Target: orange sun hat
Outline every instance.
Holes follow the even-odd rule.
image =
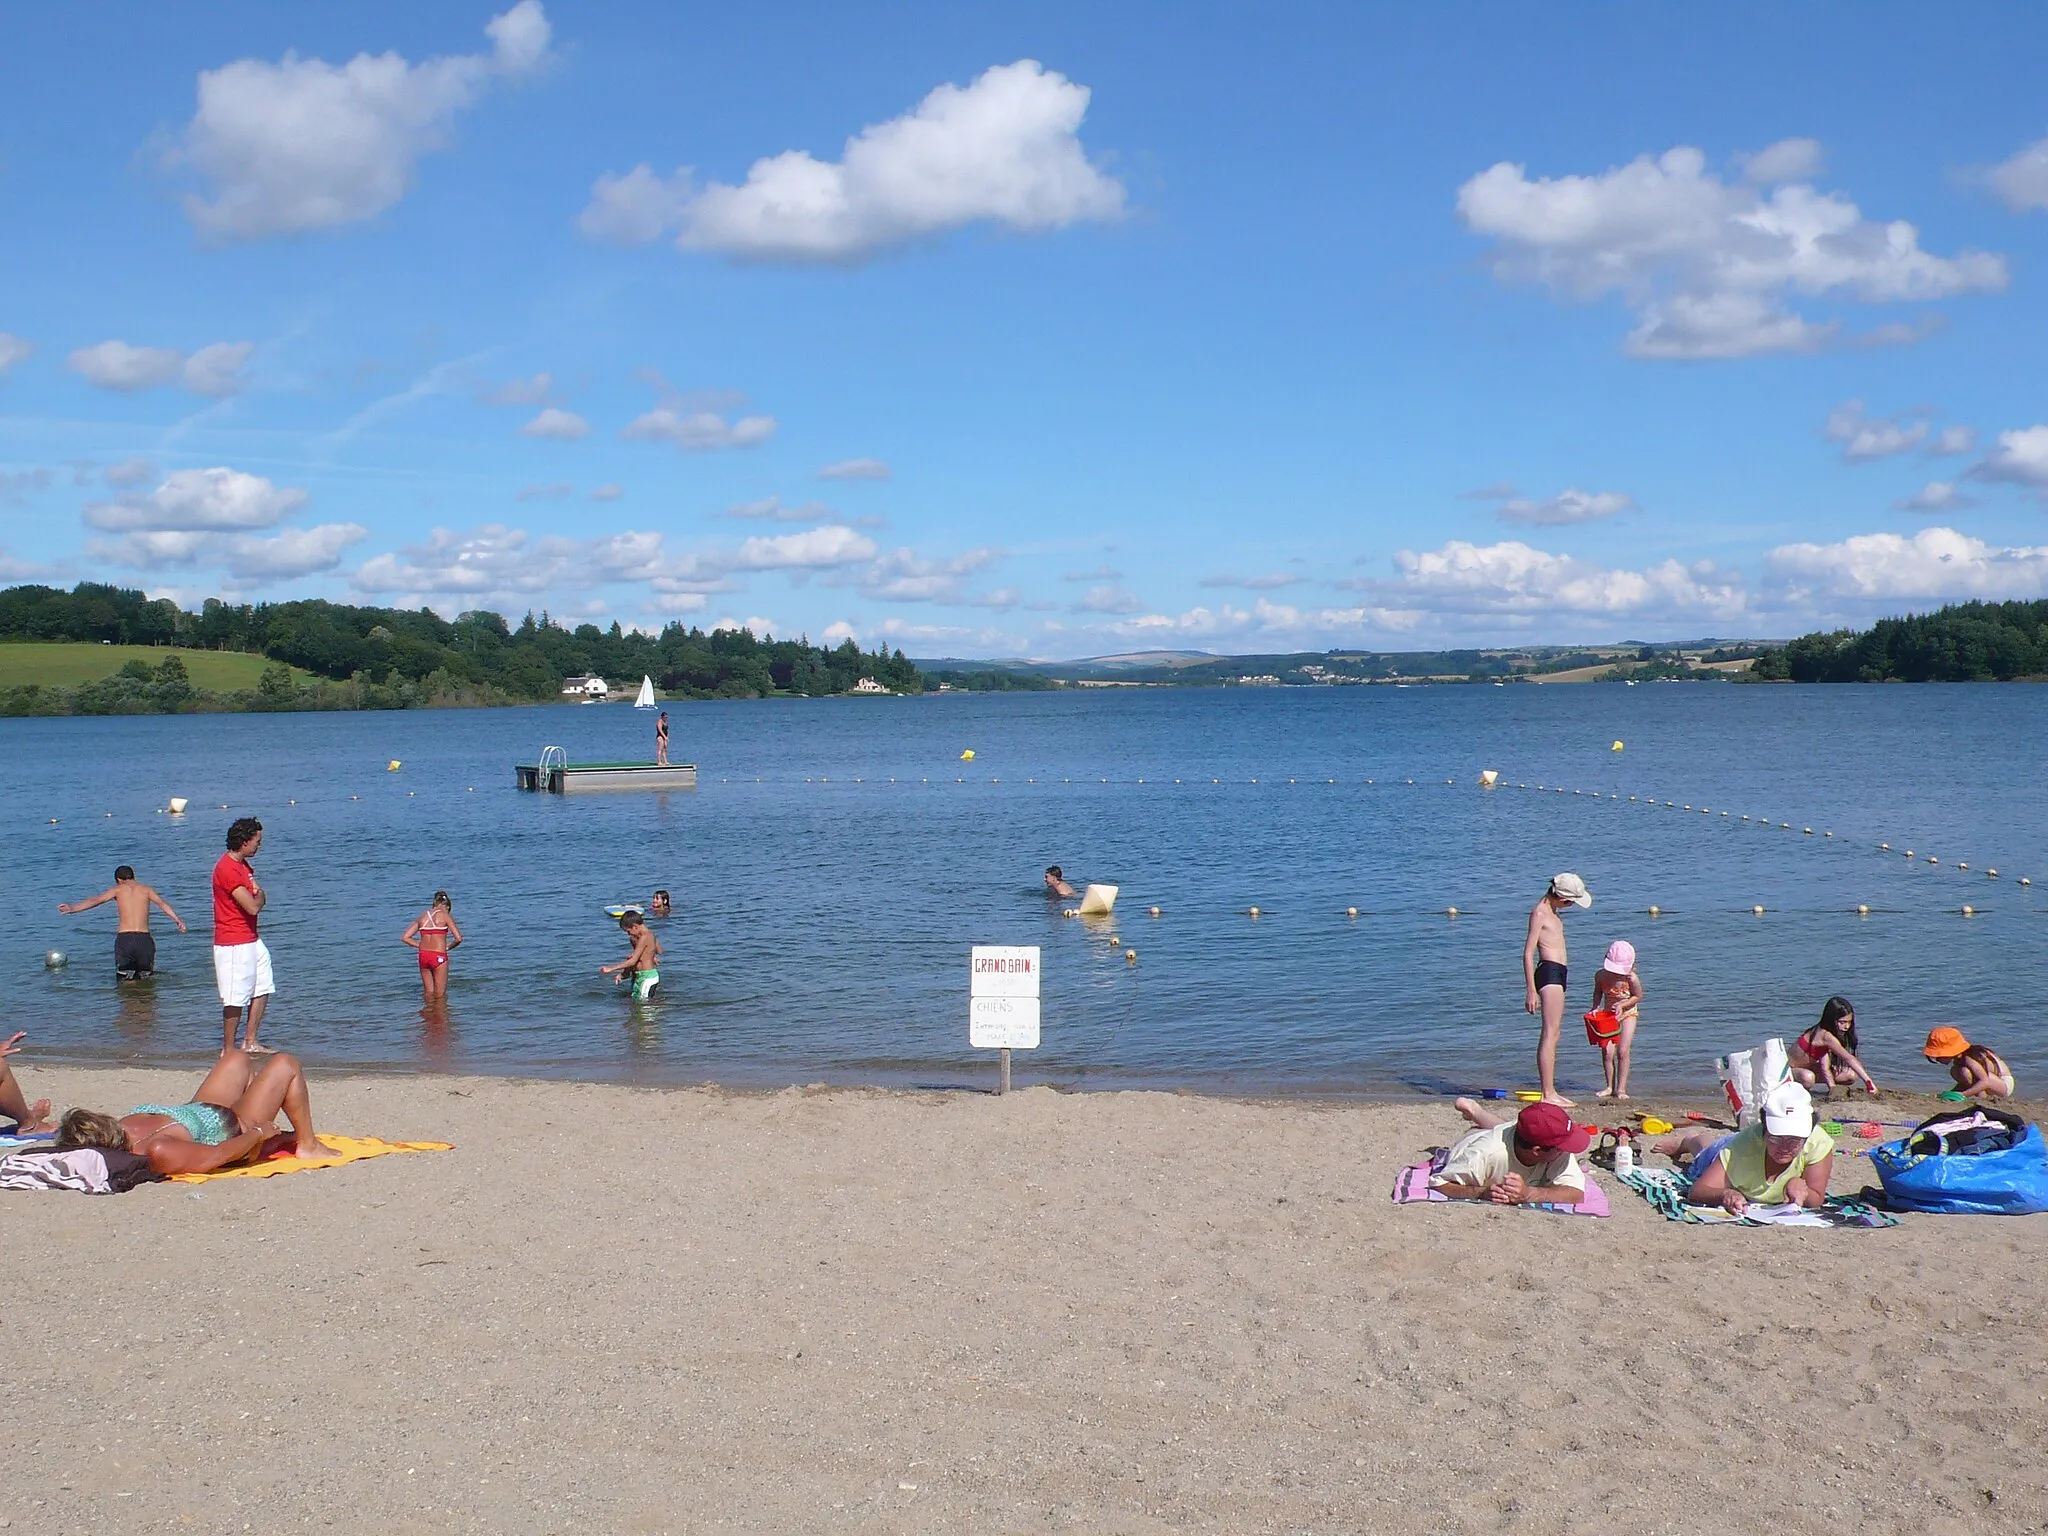
[[[1943,1061],[1954,1059],[1969,1049],[1969,1043],[1960,1030],[1952,1026],[1936,1026],[1928,1034],[1923,1053],[1929,1059]]]

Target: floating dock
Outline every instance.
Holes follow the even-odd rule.
[[[693,790],[697,783],[697,768],[693,763],[660,766],[650,763],[570,764],[558,757],[551,760],[545,753],[537,764],[515,764],[516,783],[519,790],[560,794],[615,790]]]

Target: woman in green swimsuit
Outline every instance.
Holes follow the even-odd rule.
[[[63,1116],[56,1143],[58,1150],[92,1146],[145,1154],[155,1172],[163,1174],[211,1172],[268,1151],[288,1150],[299,1159],[329,1156],[314,1133],[306,1079],[297,1059],[285,1053],[270,1054],[259,1070],[247,1051],[231,1050],[224,1053],[186,1104],[142,1104],[121,1118],[77,1108]],[[290,1133],[280,1133],[274,1123],[280,1111],[289,1119]]]

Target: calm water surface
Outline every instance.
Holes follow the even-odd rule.
[[[1635,1072],[1641,1087],[1709,1082],[1715,1053],[1810,1025],[1829,992],[1852,998],[1878,1075],[1936,1086],[1916,1047],[1934,1021],[1996,1044],[2024,1077],[2047,1069],[2048,822],[2038,788],[2048,691],[2026,686],[1821,688],[1674,685],[1213,691],[1119,690],[985,697],[673,705],[676,759],[701,765],[697,792],[538,797],[513,790],[511,764],[557,742],[577,761],[650,755],[652,718],[621,706],[374,714],[7,721],[0,971],[34,1047],[73,1058],[200,1064],[218,1045],[206,877],[234,815],[263,819],[264,928],[280,982],[265,1037],[320,1065],[768,1085],[805,1082],[988,1083],[993,1062],[966,1047],[967,948],[976,942],[1044,945],[1044,1048],[1017,1063],[1021,1082],[1293,1092],[1517,1086],[1533,1079],[1519,965],[1526,913],[1554,871],[1576,869],[1598,900],[1568,920],[1574,993],[1559,1065],[1568,1089],[1597,1086],[1599,1066],[1576,1021],[1606,942],[1632,939],[1647,990]],[[54,904],[99,892],[124,860],[180,907],[194,934],[160,930],[159,979],[118,989],[111,978],[112,908],[62,918]],[[603,906],[670,888],[662,1002],[633,1006],[596,972],[624,948]],[[463,932],[444,1016],[422,1012],[415,961],[397,936],[438,885],[452,891]],[[1123,887],[1113,923],[1064,921],[1036,890],[1044,864]],[[172,794],[192,801],[183,819],[157,813]]]

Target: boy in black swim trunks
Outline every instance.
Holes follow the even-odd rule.
[[[151,905],[162,909],[182,933],[188,931],[184,922],[156,890],[138,881],[132,867],[124,864],[115,870],[115,884],[100,895],[78,903],[58,905],[59,912],[68,915],[87,911],[111,900],[116,904],[118,917],[115,945],[115,967],[118,980],[148,979],[154,973],[156,957],[155,942],[150,930]]]
[[[1559,873],[1530,914],[1524,957],[1527,1012],[1542,1015],[1537,1056],[1539,1087],[1543,1100],[1569,1109],[1573,1102],[1558,1093],[1555,1082],[1555,1060],[1565,1009],[1567,978],[1567,952],[1561,914],[1568,907],[1589,908],[1593,899],[1583,880],[1573,873]]]

